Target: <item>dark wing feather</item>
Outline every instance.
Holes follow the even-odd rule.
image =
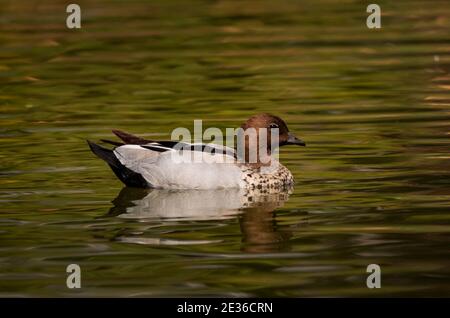
[[[180,143],[181,142],[175,141],[158,141],[146,139],[137,136],[118,130],[112,130],[113,133],[118,137],[126,144],[140,145],[144,145],[152,143],[171,149],[176,145]],[[106,142],[114,145],[114,143],[109,141],[103,140],[101,140]],[[181,145],[186,146],[189,144],[183,143],[181,143]],[[122,145],[124,144],[119,144]]]
[[[112,130],[113,133],[123,141],[127,144],[141,145],[151,143],[155,141],[145,139],[119,130]]]
[[[102,142],[110,144],[118,147],[121,146],[125,145],[124,143],[120,142],[113,141],[105,139],[101,139]]]
[[[236,154],[234,152],[227,149],[219,149],[221,148],[203,144],[190,144],[182,142],[174,141],[157,141],[146,139],[118,130],[112,130],[113,133],[118,137],[126,144],[140,145],[147,149],[160,152],[163,152],[167,150],[172,149],[177,145],[184,150],[199,151],[203,152],[207,151],[212,153],[221,154],[226,154],[232,156],[236,158]],[[118,146],[122,145],[122,144],[106,140],[102,140],[108,143]],[[161,149],[159,146],[166,148],[167,149]]]

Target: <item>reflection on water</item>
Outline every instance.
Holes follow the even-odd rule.
[[[112,202],[114,206],[109,211],[107,216],[131,219],[149,219],[156,218],[168,220],[172,219],[195,220],[220,220],[238,217],[242,234],[243,251],[250,252],[274,252],[282,249],[282,243],[290,238],[290,233],[285,231],[280,234],[277,230],[277,225],[274,215],[275,209],[282,206],[287,199],[292,189],[288,189],[283,192],[263,193],[256,190],[234,189],[212,190],[170,190],[156,189],[150,190],[125,187]],[[181,240],[141,237],[141,235],[127,236],[122,235],[114,238],[122,242],[155,245],[210,244],[219,242],[212,240]]]
[[[127,218],[182,218],[196,220],[209,219],[213,220],[226,218],[240,213],[243,209],[256,208],[262,211],[271,211],[280,206],[288,199],[291,189],[289,189],[284,192],[262,193],[257,190],[235,189],[209,190],[176,190],[154,189],[150,190],[125,187],[120,192],[116,199],[113,200],[114,207],[107,214]]]

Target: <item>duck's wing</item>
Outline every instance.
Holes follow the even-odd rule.
[[[166,148],[169,150],[173,148],[178,144],[187,145],[187,143],[183,143],[175,141],[159,141],[147,139],[140,137],[134,135],[120,130],[113,129],[112,132],[123,141],[123,143],[102,139],[102,141],[116,146],[120,146],[128,144],[129,145],[149,145],[147,144],[159,146]]]
[[[212,144],[194,143],[195,144],[172,141],[154,141],[146,140],[146,144],[125,144],[114,142],[109,142],[116,146],[112,150],[100,146],[88,141],[90,148],[97,156],[106,161],[119,179],[128,186],[141,187],[189,187],[188,183],[198,180],[198,174],[213,176],[208,184],[208,187],[216,182],[220,184],[221,180],[212,182],[213,180],[223,178],[223,172],[220,164],[216,166],[208,164],[193,165],[191,161],[180,165],[172,161],[170,153],[179,152],[183,158],[190,158],[192,154],[202,152],[207,159],[212,161],[217,159],[217,154],[222,155],[231,162],[235,157],[234,150],[230,148]],[[126,141],[130,142],[134,139],[124,137]],[[200,185],[191,187],[204,187],[203,182]],[[144,140],[137,137],[135,142]],[[210,172],[217,171],[214,173],[207,173]],[[230,184],[228,181],[225,185]]]
[[[235,150],[229,147],[208,143],[190,143],[178,141],[159,141],[142,138],[123,131],[117,130],[115,129],[111,131],[125,143],[123,143],[102,139],[102,141],[116,146],[129,145],[140,145],[151,150],[160,151],[158,152],[170,150],[197,151],[228,155],[236,157]]]
[[[214,154],[224,155],[232,157],[236,159],[236,155],[235,150],[229,147],[224,146],[210,143],[183,143],[181,142],[174,145],[171,149],[178,151],[186,151],[201,152],[216,155]]]
[[[119,142],[114,141],[106,139],[100,139],[102,142],[113,145],[117,147],[125,145],[125,143]]]
[[[138,145],[150,143],[155,141],[151,140],[150,140],[139,137],[125,132],[119,130],[113,129],[112,132],[126,144],[133,144]]]
[[[111,141],[113,140],[105,139],[101,139],[102,142],[107,143],[113,145],[117,147],[122,146],[127,144],[138,145],[150,143],[154,142],[154,141],[146,139],[133,135],[129,133],[114,129],[111,131],[124,142]]]
[[[132,171],[137,173],[147,181],[150,187],[174,189],[204,189],[241,187],[242,183],[241,176],[242,170],[236,163],[235,157],[227,154],[222,147],[217,148],[212,146],[200,144],[189,144],[188,148],[177,149],[177,147],[169,148],[151,143],[143,145],[126,145],[115,148],[113,153],[117,159],[123,166]]]

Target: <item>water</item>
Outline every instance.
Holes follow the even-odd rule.
[[[82,30],[65,29],[65,1],[4,1],[0,2],[0,134],[1,138],[0,203],[0,296],[445,296],[449,296],[450,168],[449,152],[450,96],[450,7],[447,1],[379,1],[383,13],[381,30],[367,30],[365,5],[355,1],[240,1],[175,1],[168,3],[137,1],[78,1],[82,9]],[[91,154],[84,139],[110,138],[112,127],[157,139],[168,139],[174,127],[192,128],[194,119],[203,119],[205,127],[235,127],[252,114],[269,111],[285,118],[291,130],[307,142],[308,148],[290,147],[282,149],[281,160],[293,173],[297,183],[292,193],[268,197],[248,205],[239,193],[222,191],[199,193],[124,189],[107,166]],[[375,290],[366,288],[366,267],[373,262],[382,268],[382,289]],[[82,289],[66,289],[66,265],[78,263],[82,270]]]

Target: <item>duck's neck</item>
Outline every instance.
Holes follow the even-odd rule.
[[[264,146],[265,145],[260,146],[259,144],[256,146],[251,145],[246,137],[245,142],[240,144],[236,144],[235,150],[239,161],[255,168],[259,168],[265,166],[270,166],[272,162],[272,153],[270,145]]]

